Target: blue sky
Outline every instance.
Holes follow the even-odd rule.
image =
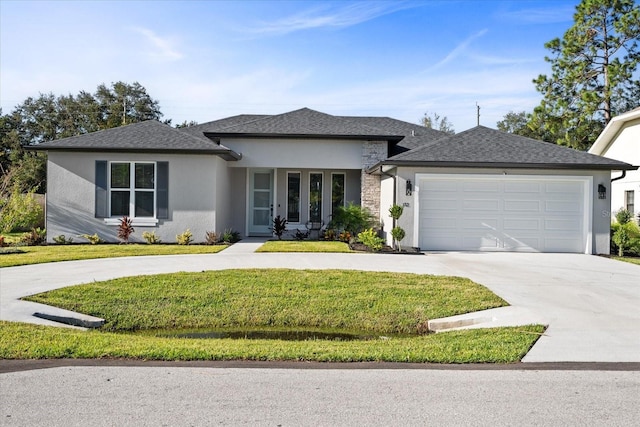
[[[377,1],[355,2],[271,1],[126,1],[24,1],[0,0],[0,102],[4,114],[30,96],[51,92],[58,95],[94,90],[99,84],[120,81],[141,83],[160,104],[163,115],[175,124],[191,120],[203,122],[242,113],[276,114],[306,107],[336,115],[381,115],[417,123],[426,112],[447,116],[458,132],[476,125],[476,101],[481,107],[481,124],[492,127],[509,111],[532,110],[541,100],[531,81],[539,74],[551,72],[544,43],[563,34],[571,25],[578,0],[518,1]]]

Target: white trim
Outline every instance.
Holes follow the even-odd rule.
[[[449,180],[492,179],[507,178],[511,180],[518,180],[559,181],[571,181],[584,183],[583,192],[584,196],[583,201],[583,230],[584,254],[591,254],[593,251],[593,200],[594,196],[593,177],[589,176],[557,175],[515,175],[483,174],[439,174],[417,173],[414,176],[414,215],[413,236],[415,244],[419,244],[420,201],[420,181],[424,179],[433,180]]]
[[[159,222],[158,219],[145,217],[143,218],[131,218],[133,226],[155,226]],[[122,217],[113,217],[109,218],[105,218],[104,221],[105,224],[111,226],[119,226],[121,222]]]
[[[129,202],[129,216],[135,224],[142,226],[149,224],[157,225],[157,179],[158,169],[156,161],[144,161],[133,160],[129,161],[123,160],[113,160],[108,162],[107,173],[107,190],[108,194],[107,199],[109,217],[105,219],[105,223],[111,225],[110,219],[115,219],[119,225],[122,216],[112,216],[111,207],[111,193],[114,191],[127,191],[130,193]],[[154,166],[153,177],[153,189],[139,189],[135,187],[135,166],[138,164],[151,164]],[[148,192],[153,193],[153,216],[135,217],[135,191]],[[112,188],[111,183],[111,172],[113,164],[129,164],[129,188]]]

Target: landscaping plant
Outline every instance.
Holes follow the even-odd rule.
[[[144,239],[147,243],[148,244],[156,244],[161,243],[161,239],[156,235],[155,231],[151,232],[146,231],[142,233],[143,240]]]
[[[210,245],[214,245],[218,243],[220,239],[218,235],[215,231],[206,231],[205,234],[205,244]]]
[[[612,240],[618,252],[618,256],[622,257],[626,253],[632,253],[635,255],[640,255],[640,227],[633,220],[633,215],[628,210],[622,209],[616,213],[616,222],[611,225],[612,235]]]
[[[348,232],[352,235],[356,235],[364,230],[374,227],[376,223],[375,218],[368,209],[360,206],[350,203],[346,206],[339,206],[333,213],[332,219],[328,227],[332,229],[341,230]]]
[[[102,243],[104,243],[104,240],[100,238],[98,234],[94,233],[93,235],[86,234],[82,234],[81,237],[82,237],[89,241],[90,244],[94,245]],[[130,232],[133,232],[133,228],[132,231]]]
[[[283,233],[287,230],[286,226],[288,222],[286,218],[284,218],[279,215],[273,219],[273,225],[272,229],[274,234],[278,237],[278,240],[281,240],[282,236]]]
[[[73,242],[73,238],[69,237],[68,239],[65,235],[54,236],[53,239],[54,243],[61,245],[65,245],[70,244]]]
[[[240,239],[240,234],[239,232],[232,229],[225,229],[223,233],[222,238],[223,242],[230,244],[238,242]]]
[[[135,230],[132,225],[132,221],[128,216],[124,216],[120,221],[117,231],[117,236],[124,244],[128,244],[131,235]]]
[[[176,236],[177,243],[180,245],[188,245],[193,241],[192,237],[193,237],[192,233],[189,228],[186,231],[181,234],[177,235]]]
[[[28,232],[23,234],[20,240],[22,243],[28,246],[34,246],[44,244],[46,240],[46,229],[35,228]]]
[[[393,228],[391,232],[393,239],[393,243],[394,247],[399,251],[401,251],[400,242],[405,236],[405,230],[398,226],[397,227],[397,222],[401,216],[403,212],[403,207],[399,205],[395,204],[389,208],[389,213],[393,220]]]
[[[358,239],[361,243],[365,245],[373,251],[376,252],[380,251],[382,248],[384,243],[384,239],[380,238],[377,233],[373,228],[370,228],[364,231],[363,231],[358,234]]]

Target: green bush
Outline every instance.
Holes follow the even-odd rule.
[[[629,211],[625,209],[622,209],[617,212],[615,216],[617,223],[623,225],[631,221],[633,217],[633,214]]]
[[[69,237],[68,239],[65,235],[61,235],[53,237],[54,244],[55,243],[59,245],[65,245],[70,244],[73,242],[73,238]]]
[[[35,228],[30,231],[22,235],[20,242],[28,246],[32,246],[41,245],[45,243],[46,239],[46,229]]]
[[[223,233],[222,238],[223,242],[229,244],[238,242],[240,239],[240,234],[239,232],[232,229],[225,229]]]
[[[147,244],[157,244],[161,242],[161,239],[156,235],[155,231],[151,232],[146,231],[142,233],[143,240],[144,239],[145,240]]]
[[[391,230],[391,234],[397,245],[399,250],[401,249],[400,247],[400,243],[404,238],[406,234],[404,229],[400,227],[396,226]]]
[[[0,200],[0,231],[8,233],[14,231],[22,231],[44,226],[44,210],[36,198],[34,190],[24,194],[19,191],[16,187],[9,197],[4,199]]]
[[[189,228],[186,231],[181,234],[177,235],[176,236],[177,243],[180,245],[188,245],[193,241],[192,237],[193,237],[192,233]]]
[[[372,251],[376,252],[381,250],[384,243],[384,239],[380,238],[377,233],[373,228],[370,228],[364,231],[363,231],[358,234],[358,240],[363,244],[370,248]]]
[[[79,237],[82,237],[89,241],[90,244],[95,245],[100,243],[104,243],[104,240],[100,238],[98,234],[96,233],[92,235],[87,234],[83,234]]]
[[[612,237],[612,241],[614,245],[614,249],[617,250],[618,255],[622,256],[626,253],[636,255],[640,255],[640,227],[634,221],[629,221],[625,223],[614,223],[611,225]]]
[[[376,224],[375,218],[368,209],[350,203],[346,206],[339,206],[333,213],[332,219],[328,227],[332,229],[345,231],[352,235],[356,235],[361,232],[369,228],[373,228]]]

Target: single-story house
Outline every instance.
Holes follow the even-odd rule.
[[[640,107],[631,111],[613,118],[597,139],[589,151],[590,153],[640,166]],[[640,171],[636,170],[628,171],[624,170],[620,172],[613,172],[611,188],[611,207],[614,214],[621,209],[625,209],[633,213],[636,220],[640,222]]]
[[[190,228],[196,241],[203,241],[206,232],[233,229],[245,236],[271,236],[272,219],[278,215],[287,218],[290,229],[303,228],[309,222],[328,223],[335,208],[350,202],[366,207],[381,220],[383,232],[388,234],[393,225],[387,211],[394,202],[406,207],[398,225],[407,231],[402,244],[428,250],[472,250],[609,253],[609,217],[601,213],[610,211],[610,171],[635,170],[630,164],[478,126],[453,136],[415,124],[384,117],[333,116],[306,108],[278,115],[241,115],[180,129],[149,121],[40,144],[35,149],[48,151],[47,228],[49,242],[57,235],[99,234],[105,240],[116,241],[116,229],[122,215],[131,216],[138,241],[143,231],[154,231],[164,242],[175,242],[175,236]]]

